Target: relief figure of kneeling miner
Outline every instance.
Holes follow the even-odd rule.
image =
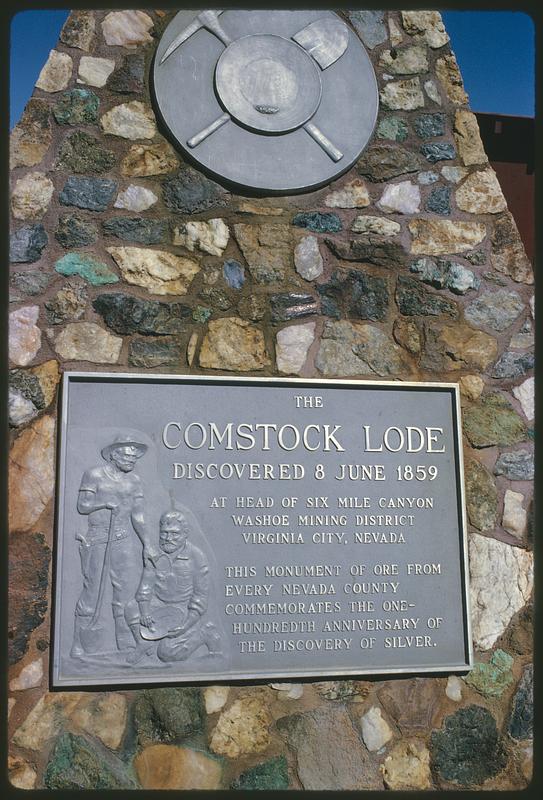
[[[145,564],[135,599],[126,606],[125,617],[136,642],[136,649],[127,656],[128,663],[135,664],[155,649],[158,657],[162,662],[175,662],[187,660],[201,645],[206,645],[210,654],[219,654],[220,636],[213,622],[203,623],[202,618],[207,609],[209,590],[209,568],[207,559],[203,552],[189,540],[190,525],[185,514],[178,510],[169,510],[162,514],[160,521],[159,540],[160,552],[153,560]]]

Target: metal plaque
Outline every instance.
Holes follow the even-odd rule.
[[[289,193],[317,188],[347,170],[357,160],[372,135],[378,112],[378,90],[374,70],[365,48],[353,31],[334,12],[301,10],[231,10],[179,11],[165,31],[157,49],[152,72],[155,100],[164,123],[183,152],[212,175],[241,187],[273,193]]]
[[[466,671],[471,663],[458,385],[262,378],[218,378],[123,374],[65,373],[63,383],[57,516],[56,577],[52,670],[54,687],[405,673]]]

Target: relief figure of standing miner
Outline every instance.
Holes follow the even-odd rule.
[[[211,654],[219,654],[220,635],[212,622],[203,623],[201,618],[207,609],[209,590],[209,568],[207,559],[203,552],[189,540],[190,526],[185,514],[179,510],[170,510],[162,514],[160,521],[159,543],[161,552],[152,560],[145,564],[135,599],[126,605],[125,615],[136,642],[136,650],[128,655],[127,661],[134,664],[153,651],[157,640],[156,654],[162,662],[176,662],[185,660],[202,645],[206,645]]]
[[[144,563],[153,558],[144,520],[143,490],[141,480],[133,471],[137,461],[145,454],[148,446],[120,434],[112,443],[102,449],[101,453],[106,463],[89,469],[83,475],[79,490],[77,508],[79,513],[88,517],[87,532],[78,534],[83,580],[83,587],[75,608],[74,637],[70,655],[81,658],[87,652],[100,652],[102,647],[96,626],[100,614],[105,585],[109,581],[112,588],[112,608],[117,649],[122,651],[135,646],[124,617],[125,606],[133,596],[130,584],[130,563],[132,527],[142,543]]]

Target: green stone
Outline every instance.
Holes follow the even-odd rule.
[[[506,446],[515,444],[526,440],[528,433],[525,424],[503,396],[497,393],[492,393],[484,396],[479,402],[466,407],[463,412],[463,429],[472,446],[479,448],[497,445]]]
[[[466,505],[470,523],[476,528],[481,531],[491,530],[495,527],[497,519],[497,490],[492,474],[479,462],[471,458],[466,460],[465,468]]]
[[[487,709],[476,705],[470,705],[460,710],[445,719],[442,730],[432,732],[430,740],[432,769],[444,779],[462,785],[480,785],[487,779],[498,773],[506,764],[506,754],[493,716]]]
[[[53,114],[58,124],[65,124],[74,125],[88,123],[96,123],[98,120],[99,98],[95,93],[90,90],[81,88],[75,88],[62,94],[53,110]]]
[[[187,736],[202,729],[205,713],[200,689],[191,687],[182,688],[159,688],[146,690],[141,693],[137,699],[134,708],[134,722],[138,743],[141,747],[157,742],[175,742],[180,741]]]
[[[287,762],[285,757],[282,755],[252,767],[241,774],[232,783],[230,788],[236,790],[281,790],[288,789],[289,784]]]
[[[466,677],[465,682],[474,688],[483,695],[491,697],[500,697],[504,691],[513,681],[513,674],[511,670],[513,663],[513,659],[509,654],[499,648],[495,652],[488,663],[477,662],[473,669]]]
[[[198,305],[194,308],[192,315],[194,322],[204,323],[210,318],[212,314],[212,310],[206,307]]]
[[[138,788],[136,780],[129,767],[105,748],[89,741],[85,737],[64,733],[57,739],[47,765],[44,777],[44,783],[47,788],[56,790],[71,789],[109,789]]]
[[[99,140],[83,131],[77,131],[65,139],[59,151],[58,167],[67,171],[82,174],[100,174],[108,171],[115,165],[116,157],[114,153],[100,144]]]
[[[408,136],[408,126],[403,120],[397,117],[392,116],[383,118],[378,126],[376,134],[378,138],[402,142],[406,140]]]
[[[80,253],[69,253],[57,261],[55,265],[55,270],[59,273],[65,276],[79,275],[93,285],[113,284],[119,281],[119,277],[105,264],[96,260],[88,255]]]

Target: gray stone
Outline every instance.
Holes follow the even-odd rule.
[[[214,308],[223,311],[227,310],[232,307],[232,302],[226,293],[221,289],[214,287],[204,287],[199,294],[199,295],[206,303],[211,305]]]
[[[508,732],[514,739],[518,740],[533,739],[533,714],[534,710],[533,687],[533,664],[528,664],[524,670],[513,701],[513,705],[508,727]]]
[[[425,171],[419,173],[417,177],[418,183],[421,185],[430,185],[434,183],[439,179],[439,175],[435,172],[431,171]]]
[[[245,272],[243,266],[238,262],[234,260],[226,260],[223,265],[223,275],[225,280],[230,287],[234,289],[241,289],[245,282]]]
[[[453,715],[446,718],[442,729],[431,733],[430,743],[432,766],[443,779],[465,786],[482,784],[485,780],[501,771],[507,762],[505,749],[492,714],[485,708],[474,704],[460,709]]]
[[[298,227],[304,228],[314,232],[321,233],[338,232],[342,230],[342,224],[338,215],[331,212],[300,212],[293,217],[292,224]]]
[[[63,170],[80,174],[99,174],[109,171],[113,167],[117,160],[114,153],[100,144],[99,140],[83,131],[76,131],[65,139],[59,151],[58,167]]]
[[[445,160],[451,160],[456,158],[456,150],[452,144],[444,142],[434,142],[432,143],[426,143],[420,146],[420,150],[423,155],[429,162],[434,163]]]
[[[437,113],[435,114],[422,114],[415,119],[413,127],[416,133],[421,139],[425,139],[442,136],[445,134],[445,115],[441,113]]]
[[[315,363],[320,372],[327,376],[342,376],[347,377],[362,374],[376,374],[382,376],[405,374],[411,368],[403,352],[382,330],[371,325],[344,321],[331,322],[326,321]]]
[[[433,102],[440,106],[442,105],[442,100],[438,89],[435,81],[431,80],[424,81],[424,89],[429,99]]]
[[[154,368],[162,366],[174,366],[179,367],[182,362],[182,347],[177,341],[169,340],[148,340],[140,338],[132,340],[129,344],[128,363],[132,366],[146,368]]]
[[[61,31],[60,36],[60,40],[69,47],[74,47],[85,51],[89,51],[95,35],[95,20],[93,11],[74,11],[72,10]]]
[[[148,209],[158,201],[158,197],[150,190],[142,186],[131,184],[124,190],[119,193],[113,207],[135,212],[140,212]]]
[[[68,215],[59,216],[58,226],[55,231],[55,239],[65,248],[75,248],[88,245],[94,243],[98,236],[98,228],[94,223],[84,218],[74,215]]]
[[[372,760],[354,728],[347,712],[343,706],[329,704],[308,712],[280,718],[276,724],[280,734],[284,736],[296,753],[297,772],[304,790],[364,790],[382,788],[382,781]]]
[[[502,475],[509,480],[531,481],[534,477],[534,453],[523,449],[510,452],[502,453],[497,460],[494,469],[494,474],[498,476]]]
[[[383,182],[404,174],[418,171],[420,167],[420,160],[417,155],[408,150],[395,146],[382,144],[368,148],[357,163],[357,171],[373,182]]]
[[[465,475],[466,505],[470,523],[480,531],[486,531],[494,529],[497,519],[497,489],[491,474],[479,461],[469,457],[465,464]]]
[[[532,267],[527,257],[516,224],[510,212],[496,219],[491,239],[491,258],[493,268],[499,272],[510,276],[514,281],[532,284],[534,279]]]
[[[107,80],[107,88],[115,93],[126,94],[134,93],[138,94],[144,91],[145,65],[144,55],[135,52],[124,57],[119,68],[114,71]]]
[[[464,253],[464,258],[469,261],[472,265],[477,266],[483,266],[486,262],[486,253],[482,250],[475,251]]]
[[[523,349],[533,347],[535,339],[534,334],[533,327],[529,319],[527,319],[518,332],[511,338],[510,346],[516,349]]]
[[[255,294],[251,294],[238,302],[238,308],[240,316],[255,322],[263,319],[266,314],[268,307],[267,296]]]
[[[422,281],[431,285],[439,289],[447,288],[454,293],[462,295],[470,290],[479,288],[479,279],[475,276],[473,272],[465,267],[460,263],[442,259],[436,260],[426,257],[417,260],[411,264],[410,271],[419,274]]]
[[[57,740],[51,753],[44,775],[44,784],[46,788],[54,790],[70,790],[91,789],[96,790],[137,788],[137,782],[131,769],[119,758],[113,755],[110,750],[81,736],[77,736],[65,731]]]
[[[79,88],[74,88],[61,96],[53,109],[53,114],[57,123],[61,125],[75,125],[96,123],[98,119],[99,99],[97,95],[89,89]]]
[[[82,209],[86,209],[94,211],[105,211],[115,197],[117,190],[117,182],[113,180],[96,178],[70,176],[67,180],[59,196],[59,201],[62,205],[69,206],[75,206]]]
[[[42,252],[48,242],[48,237],[44,227],[41,223],[36,225],[24,226],[15,231],[10,237],[10,251],[9,258],[12,263],[31,263],[39,260]]]
[[[117,333],[125,335],[135,333],[150,335],[159,335],[176,334],[187,330],[187,325],[191,319],[191,308],[181,303],[166,303],[158,301],[144,300],[124,293],[102,293],[93,302],[93,307],[103,318],[108,327]]]
[[[269,296],[269,300],[271,308],[271,318],[272,322],[283,322],[312,315],[318,312],[319,308],[318,303],[312,294],[291,292],[287,293],[273,294]]]
[[[409,181],[403,181],[396,183],[387,185],[380,199],[376,204],[378,208],[386,213],[393,213],[412,214],[419,211],[421,198],[419,186]]]
[[[320,253],[318,239],[314,236],[304,236],[296,246],[294,252],[294,261],[296,270],[304,279],[309,281],[313,280],[321,275],[323,271],[323,260]]]
[[[36,271],[30,271],[28,272],[15,272],[11,274],[10,282],[13,287],[27,295],[32,296],[40,295],[44,293],[52,276]]]
[[[190,167],[184,167],[180,172],[166,178],[163,184],[163,196],[165,205],[172,211],[187,214],[199,213],[209,209],[225,205],[228,195],[224,189],[216,183],[206,178],[200,173]]]
[[[75,278],[69,281],[49,300],[45,304],[45,313],[48,323],[53,325],[75,320],[80,319],[83,315],[86,308],[88,297],[87,288],[83,280]]]
[[[117,363],[122,347],[122,339],[112,335],[94,323],[82,322],[75,322],[67,325],[55,338],[54,345],[56,351],[65,361],[87,361],[93,363]]]
[[[343,260],[368,263],[383,267],[396,268],[406,263],[406,254],[401,244],[391,241],[384,237],[371,236],[366,239],[356,239],[347,242],[330,238],[325,239],[327,245],[334,255]]]
[[[231,784],[230,788],[234,790],[283,790],[289,788],[289,782],[287,761],[284,755],[279,756],[258,764],[241,773]]]
[[[44,394],[38,376],[28,370],[18,369],[10,370],[9,377],[9,388],[17,393],[23,398],[31,403],[37,411],[45,409],[46,404]]]
[[[458,183],[468,174],[468,170],[464,167],[454,166],[446,166],[441,167],[441,173],[445,179],[453,183]]]
[[[520,417],[512,408],[504,396],[498,393],[485,394],[479,402],[466,407],[463,412],[463,425],[464,431],[473,447],[479,448],[497,445],[504,446],[512,445],[526,440],[528,433],[525,425]]]
[[[517,292],[504,289],[494,292],[487,291],[465,308],[465,318],[476,327],[489,327],[494,330],[501,332],[511,325],[524,309],[524,303]]]
[[[535,359],[533,353],[528,353],[522,354],[508,351],[503,354],[495,365],[492,372],[492,377],[497,378],[515,378],[523,376],[530,370],[534,368]]]
[[[123,240],[135,243],[144,244],[157,244],[166,242],[168,238],[169,229],[166,221],[141,217],[113,217],[101,223],[104,234],[116,237]]]
[[[449,215],[451,212],[451,187],[447,186],[438,186],[433,189],[429,195],[425,204],[426,210],[435,213],[443,215]]]
[[[400,275],[398,279],[396,295],[396,299],[400,312],[406,316],[425,315],[438,316],[441,314],[447,314],[456,318],[458,314],[457,304],[440,296],[429,292],[423,288],[419,282],[409,277]]]
[[[377,138],[388,139],[398,142],[402,142],[406,140],[408,136],[408,127],[405,121],[398,117],[392,116],[386,116],[380,121],[376,132]]]
[[[335,270],[327,283],[319,285],[317,289],[322,298],[322,313],[337,318],[346,317],[378,321],[383,321],[387,316],[389,300],[389,294],[386,280],[380,277],[376,277],[354,270]]]
[[[383,11],[360,10],[348,10],[348,16],[354,28],[366,46],[371,49],[386,41],[388,37],[385,21],[385,15]]]

